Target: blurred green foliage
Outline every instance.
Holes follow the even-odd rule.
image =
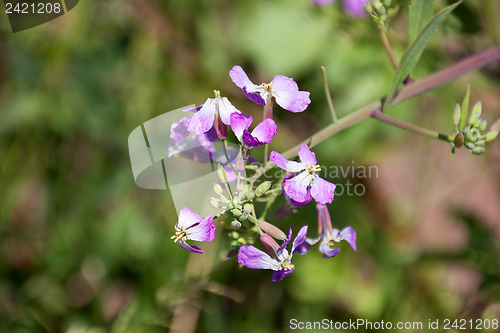
[[[305,0],[123,1],[86,0],[58,20],[12,35],[4,13],[0,27],[0,286],[0,332],[164,332],[171,327],[176,309],[188,298],[201,308],[200,317],[192,318],[199,332],[288,332],[290,318],[306,321],[364,319],[375,321],[424,321],[436,318],[499,318],[499,240],[475,215],[463,210],[453,216],[465,229],[470,241],[456,254],[425,250],[408,241],[417,221],[410,222],[403,214],[388,218],[390,211],[404,209],[383,198],[377,187],[367,182],[368,193],[361,197],[338,196],[330,208],[337,228],[350,225],[358,231],[358,250],[355,254],[344,243],[339,257],[324,261],[315,248],[306,256],[294,256],[295,272],[281,283],[271,283],[271,272],[240,269],[234,259],[224,260],[228,245],[226,239],[218,243],[210,281],[184,278],[190,256],[170,240],[177,217],[168,191],[148,191],[135,186],[128,156],[127,137],[134,128],[155,116],[186,105],[203,103],[218,88],[243,112],[257,116],[261,110],[245,98],[229,79],[228,70],[237,63],[245,68],[255,82],[268,82],[276,73],[294,77],[302,90],[311,91],[312,105],[301,115],[275,110],[279,131],[271,149],[283,150],[303,140],[330,122],[319,66],[325,65],[337,112],[341,117],[385,95],[395,74],[378,39],[378,33],[368,19],[352,19],[343,13],[340,1],[321,10]],[[500,16],[495,0],[475,1],[464,2],[446,21],[412,73],[414,77],[423,76],[498,41],[495,22]],[[414,137],[371,119],[329,138],[315,149],[321,165],[375,165],[393,150],[402,149]],[[462,79],[392,108],[391,116],[449,132],[453,105],[463,97],[466,81]],[[472,295],[448,289],[442,279],[451,263],[472,269],[481,282]],[[400,1],[400,13],[390,24],[389,35],[398,58],[407,49],[406,1]],[[492,67],[483,73],[466,76],[473,89],[485,92],[482,97],[494,99],[498,96],[498,67]],[[284,229],[308,224],[313,232],[317,217],[312,203],[277,224]],[[441,143],[428,140],[422,142],[424,150]],[[499,116],[499,108],[491,110],[491,119]],[[332,180],[343,183],[350,178]],[[376,179],[377,186],[387,180]]]

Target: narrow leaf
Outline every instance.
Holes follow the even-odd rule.
[[[390,106],[397,90],[401,84],[410,73],[417,63],[424,50],[427,46],[443,21],[446,15],[448,14],[460,4],[463,1],[461,0],[447,7],[441,11],[426,25],[402,57],[391,88],[383,107],[384,111]]]
[[[408,20],[409,25],[410,41],[413,41],[418,34],[432,17],[433,11],[435,4],[435,0],[411,0],[409,8],[409,16]]]
[[[468,115],[469,110],[470,92],[470,84],[468,84],[466,94],[462,103],[462,106],[460,122],[458,130],[461,131],[464,127],[465,126]]]

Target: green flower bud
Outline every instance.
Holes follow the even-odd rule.
[[[245,245],[247,243],[246,239],[242,238],[244,237],[239,237],[237,241],[242,245]]]
[[[456,135],[454,140],[454,144],[456,148],[460,148],[463,145],[464,141],[464,136],[460,133]]]
[[[230,233],[231,237],[234,239],[240,238],[239,237],[239,233],[236,231],[234,231]]]
[[[471,150],[475,148],[475,145],[472,143],[468,143],[464,145],[466,146],[466,147]]]
[[[222,187],[218,184],[214,184],[213,187],[214,192],[218,195],[221,196],[223,192]]]
[[[236,209],[232,209],[231,212],[234,215],[232,216],[239,217],[243,214],[240,210]]]
[[[219,208],[219,201],[216,199],[212,197],[210,198],[209,199],[209,203],[212,208]]]
[[[498,136],[499,132],[497,131],[491,131],[487,133],[485,137],[485,141],[488,142],[492,141],[493,140]]]
[[[460,122],[461,114],[461,106],[458,104],[457,103],[454,109],[452,119],[453,119],[453,123],[457,128]]]
[[[481,101],[479,101],[473,106],[471,114],[469,118],[469,124],[473,124],[480,118],[482,111],[482,106]]]
[[[472,154],[476,155],[480,155],[484,153],[485,152],[485,148],[483,147],[474,147],[476,148],[472,149]]]
[[[257,196],[261,196],[265,194],[270,188],[272,184],[272,182],[270,181],[265,181],[259,185],[255,191],[255,195]]]
[[[241,227],[241,222],[240,222],[236,220],[235,220],[231,222],[231,227],[234,229],[240,229]]]
[[[479,141],[475,142],[475,146],[477,147],[480,146],[484,147],[486,141],[484,139],[480,139],[482,140],[477,140]]]
[[[479,121],[478,119],[479,125],[478,127],[481,132],[485,130],[487,126],[487,121],[483,119],[480,119]]]
[[[246,197],[247,197],[248,200],[253,200],[255,198],[255,194],[252,192],[248,192]]]
[[[252,212],[253,211],[253,207],[252,205],[247,203],[247,204],[244,205],[244,211],[248,214]]]
[[[228,183],[227,173],[225,169],[219,164],[217,171],[217,175],[219,179],[222,183]]]

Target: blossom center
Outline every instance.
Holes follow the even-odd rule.
[[[272,92],[272,88],[274,83],[271,81],[270,83],[266,84],[267,83],[262,83],[261,85],[264,90],[270,93]]]
[[[306,170],[312,175],[317,172],[321,171],[321,169],[320,165],[312,165],[309,163],[307,163],[306,166]]]
[[[214,90],[214,94],[215,98],[220,98],[220,90]]]
[[[280,267],[280,270],[285,270],[285,271],[289,270],[293,270],[294,269],[294,265],[292,264],[288,261],[283,263],[282,263]]]
[[[187,233],[183,230],[179,228],[176,228],[176,233],[170,238],[174,240],[174,243],[176,243],[180,240],[182,241],[186,241],[187,239]]]

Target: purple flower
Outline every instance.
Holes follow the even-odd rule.
[[[231,116],[231,128],[240,142],[246,147],[251,149],[257,147],[261,145],[270,143],[273,138],[277,132],[277,126],[275,122],[271,119],[266,119],[257,125],[251,133],[248,130],[249,127],[253,120],[251,116],[248,116],[241,113],[233,113]]]
[[[194,114],[189,125],[188,130],[193,133],[200,134],[209,131],[214,124],[217,132],[224,131],[220,129],[222,123],[225,125],[230,125],[230,115],[233,113],[241,113],[229,101],[226,97],[220,97],[220,91],[214,89],[215,98],[208,98],[205,103],[201,106],[200,110]]]
[[[254,102],[261,105],[265,105],[270,98],[274,97],[276,101],[282,108],[295,113],[304,111],[311,102],[309,97],[310,93],[306,91],[299,91],[298,86],[293,79],[282,75],[276,75],[269,84],[256,85],[250,81],[247,75],[240,66],[235,66],[230,70],[229,74],[232,80],[238,87],[242,89],[245,95]]]
[[[294,173],[292,176],[286,178],[283,182],[283,189],[290,199],[294,201],[296,205],[302,205],[309,202],[313,197],[319,203],[324,205],[333,201],[335,188],[335,184],[329,182],[319,177],[317,174],[321,169],[316,160],[315,154],[311,152],[307,145],[301,145],[298,154],[301,162],[289,161],[279,153],[273,151],[270,156],[270,160],[282,169]]]
[[[170,238],[185,250],[195,253],[204,253],[201,249],[196,246],[191,246],[186,243],[186,240],[190,240],[206,242],[212,241],[215,236],[215,231],[216,227],[213,223],[214,216],[209,216],[204,219],[186,207],[182,207],[179,214],[179,218],[175,227],[176,234]]]
[[[315,5],[319,7],[323,7],[328,5],[336,1],[337,0],[312,0],[312,1]]]
[[[168,157],[170,158],[176,155],[184,156],[197,162],[204,163],[209,162],[216,152],[213,142],[217,141],[217,136],[213,128],[205,133],[199,134],[194,134],[188,131],[188,128],[192,117],[185,117],[176,122],[171,125],[170,132],[170,138],[168,150]]]
[[[280,281],[286,276],[292,273],[295,268],[291,261],[294,251],[305,241],[307,232],[307,226],[302,226],[293,242],[291,253],[286,248],[291,239],[292,231],[290,228],[288,236],[280,247],[269,234],[264,234],[261,238],[261,240],[269,254],[267,254],[253,246],[247,245],[241,247],[238,253],[238,262],[245,267],[253,269],[269,269],[274,270],[272,281]]]
[[[347,241],[353,250],[356,251],[356,233],[354,229],[349,226],[341,230],[332,227],[330,215],[326,206],[317,203],[316,207],[318,214],[318,232],[319,236],[315,239],[307,238],[298,251],[303,252],[307,252],[308,246],[307,244],[312,245],[316,244],[321,239],[319,250],[323,255],[324,258],[329,258],[335,256],[340,252],[340,248],[333,247],[335,244],[343,240]]]
[[[367,16],[364,8],[365,6],[370,0],[343,0],[343,3],[344,9],[348,15],[359,18]]]

